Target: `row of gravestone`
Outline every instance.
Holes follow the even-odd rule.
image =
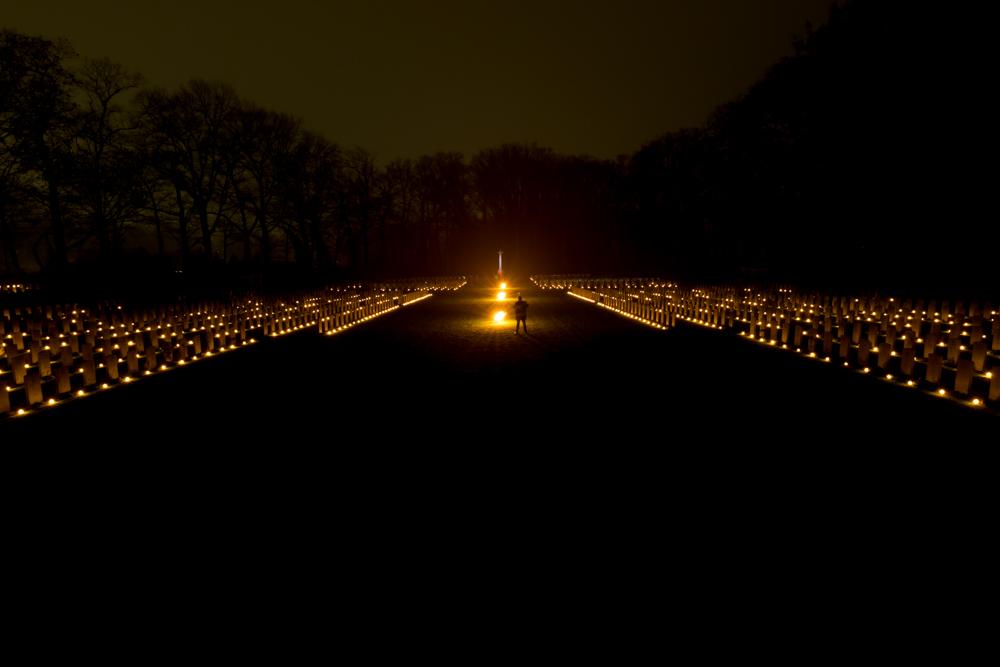
[[[350,303],[348,308],[344,309],[339,308],[337,304],[328,303],[319,305],[315,314],[315,323],[318,327],[318,331],[323,334],[331,334],[381,315],[401,307],[401,301],[409,295],[414,293],[397,293],[393,291],[379,290]]]
[[[444,276],[446,277],[418,278],[408,280],[373,283],[370,287],[374,290],[381,290],[403,292],[438,292],[458,290],[466,284],[465,276]]]
[[[694,293],[719,301],[727,300],[737,303],[763,299],[771,301],[772,305],[789,309],[794,305],[807,307],[829,313],[838,312],[842,314],[861,312],[917,311],[927,313],[946,319],[954,315],[971,317],[980,316],[991,317],[995,315],[994,306],[988,302],[973,301],[925,300],[921,298],[897,300],[893,297],[877,296],[853,297],[849,296],[824,294],[816,292],[798,293],[787,287],[769,289],[740,287],[710,286],[687,289],[687,293]],[[646,289],[656,287],[678,287],[674,282],[661,278],[617,278],[603,277],[533,276],[532,280],[541,287],[547,289],[570,289],[576,287],[596,289]]]
[[[123,382],[129,382],[139,377],[186,364],[191,361],[234,349],[252,342],[237,333],[225,336],[203,332],[191,332],[187,336],[165,340],[154,336],[142,353],[134,344],[124,349],[95,348],[86,342],[75,356],[68,346],[59,348],[59,354],[54,354],[49,350],[42,350],[36,363],[31,363],[30,356],[25,352],[14,357],[11,370],[0,373],[0,415],[12,411],[23,411],[41,405],[57,404],[74,397],[109,388]]]
[[[758,292],[735,305],[728,293],[720,296],[717,304],[699,298],[702,304],[721,313],[726,325],[753,339],[840,362],[867,372],[877,368],[882,376],[898,376],[931,391],[949,390],[977,404],[1000,400],[1000,378],[994,378],[991,368],[1000,365],[994,352],[1000,348],[1000,318],[990,318],[978,305],[970,304],[967,315],[951,314],[955,319],[945,321],[940,318],[924,319],[925,313],[904,310],[905,303],[894,310],[879,312],[867,311],[871,304],[855,309],[843,306],[847,301],[829,304],[781,302],[789,311],[765,306],[769,300]],[[942,303],[942,310],[933,314],[945,316],[948,307]],[[882,302],[879,307],[892,308],[891,300]],[[824,307],[830,307],[834,314],[823,313]]]
[[[55,403],[187,363],[223,351],[234,349],[255,341],[251,336],[270,330],[279,332],[315,323],[315,314],[324,310],[342,321],[359,321],[388,310],[397,296],[380,290],[365,293],[340,287],[292,297],[244,300],[231,305],[228,312],[217,304],[199,304],[187,312],[172,305],[142,313],[135,322],[118,307],[83,308],[50,306],[4,309],[4,331],[9,331],[0,350],[0,415]],[[452,288],[457,284],[453,278],[438,289]],[[157,322],[157,315],[170,320]]]
[[[897,302],[894,298],[829,296],[817,294],[797,298],[792,289],[722,288],[717,287],[682,290],[665,280],[649,280],[644,287],[638,278],[616,278],[566,280],[560,277],[534,277],[535,284],[547,289],[570,289],[598,303],[608,301],[615,310],[653,322],[661,310],[671,317],[719,328],[730,328],[756,341],[782,347],[889,378],[898,377],[907,384],[942,393],[949,391],[976,404],[1000,402],[1000,319],[989,304],[911,301]]]
[[[598,305],[661,329],[666,329],[676,325],[676,313],[671,310],[665,302],[650,297],[642,298],[635,298],[631,292],[626,290],[606,290],[592,289],[585,287],[573,287],[571,293],[588,300]]]

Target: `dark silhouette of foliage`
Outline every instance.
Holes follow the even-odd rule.
[[[313,281],[338,276],[392,276],[490,272],[498,248],[505,250],[505,267],[516,272],[656,273],[683,280],[788,282],[846,288],[872,286],[918,290],[989,290],[991,263],[975,258],[975,251],[993,232],[992,216],[982,214],[989,175],[975,168],[987,118],[978,68],[984,61],[953,42],[938,10],[873,1],[834,4],[827,23],[796,38],[793,51],[739,97],[719,107],[701,127],[674,130],[615,160],[562,155],[535,144],[503,144],[468,157],[449,152],[392,161],[382,167],[362,148],[340,146],[304,130],[297,119],[252,105],[224,84],[194,80],[174,91],[148,89],[132,96],[141,79],[108,60],[89,60],[72,69],[70,45],[3,30],[0,39],[0,270],[18,275],[34,267],[60,272],[93,259],[108,268],[125,262],[133,251],[159,258],[160,265],[208,279],[227,272],[260,288],[268,274]]]

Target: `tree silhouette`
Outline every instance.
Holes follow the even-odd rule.
[[[107,59],[87,59],[77,75],[78,87],[84,98],[75,150],[78,161],[77,189],[82,216],[88,220],[97,240],[100,260],[106,262],[121,252],[125,225],[137,219],[142,193],[139,177],[141,173],[143,157],[139,150],[136,137],[137,121],[122,104],[123,95],[138,88],[142,81],[141,75],[126,71],[122,66]]]

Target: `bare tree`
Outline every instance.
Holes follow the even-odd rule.
[[[282,200],[287,209],[285,230],[294,240],[299,263],[310,270],[326,274],[334,269],[342,233],[341,202],[345,194],[344,157],[339,147],[316,134],[303,132],[284,169]]]
[[[349,179],[349,196],[352,224],[349,228],[351,239],[351,252],[355,267],[364,272],[370,268],[370,232],[374,217],[377,171],[373,156],[362,148],[353,148],[347,152],[345,164]]]
[[[278,199],[286,189],[284,180],[289,174],[288,168],[300,134],[299,121],[292,117],[255,107],[244,107],[237,115],[235,138],[239,150],[232,164],[239,173],[239,179],[232,173],[233,192],[239,211],[239,227],[246,243],[253,230],[260,237],[260,260],[266,264],[271,258],[271,235],[280,222]]]
[[[178,192],[178,205],[180,209],[181,192],[189,196],[199,227],[202,247],[206,257],[211,259],[213,251],[213,236],[222,218],[223,210],[229,201],[230,179],[233,173],[232,164],[237,155],[236,122],[241,103],[232,88],[223,84],[193,80],[174,94],[157,93],[145,96],[145,114],[156,136],[154,140],[162,167]]]
[[[133,135],[137,126],[135,117],[129,114],[123,106],[124,95],[141,85],[142,76],[127,71],[119,64],[106,59],[87,59],[77,74],[78,86],[83,98],[84,108],[76,144],[81,169],[78,180],[82,210],[89,220],[98,243],[100,259],[107,260],[120,250],[122,233],[126,223],[136,218],[140,192],[141,156],[136,147]]]
[[[0,114],[3,118],[4,146],[13,156],[5,159],[7,167],[36,177],[21,182],[29,187],[25,190],[45,207],[48,219],[48,229],[42,232],[36,245],[36,257],[58,268],[65,267],[68,261],[64,189],[72,169],[72,143],[77,127],[77,114],[71,97],[75,80],[65,63],[75,52],[66,40],[53,42],[40,37],[31,37],[12,31],[0,31]],[[48,246],[49,253],[37,252],[41,246]]]

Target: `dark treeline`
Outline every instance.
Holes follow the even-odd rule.
[[[646,145],[630,159],[626,213],[627,237],[639,240],[636,264],[650,270],[665,266],[675,269],[667,274],[713,282],[728,280],[786,282],[830,288],[882,288],[944,294],[960,292],[997,296],[996,268],[980,251],[995,235],[996,223],[978,207],[989,190],[973,165],[985,139],[981,132],[994,123],[983,110],[984,84],[974,74],[985,63],[958,42],[975,40],[966,23],[958,32],[944,7],[863,0],[832,6],[827,23],[795,40],[795,53],[777,63],[743,95],[716,110],[703,127],[670,133]]]
[[[195,80],[173,91],[144,87],[140,76],[111,61],[79,58],[68,43],[0,31],[0,272],[113,281],[174,276],[254,287],[344,278],[487,273],[503,247],[506,267],[518,272],[652,274],[707,281],[782,281],[840,287],[975,289],[986,282],[989,262],[972,262],[971,252],[991,232],[991,218],[974,214],[969,191],[977,187],[956,137],[964,94],[939,47],[931,49],[889,3],[851,2],[832,8],[828,23],[796,40],[795,53],[776,64],[743,95],[718,109],[702,127],[671,132],[616,160],[561,155],[535,145],[506,144],[470,156],[442,153],[380,165],[362,148],[346,148],[305,129],[295,117],[257,107],[224,84]],[[925,28],[935,17],[917,17]]]

